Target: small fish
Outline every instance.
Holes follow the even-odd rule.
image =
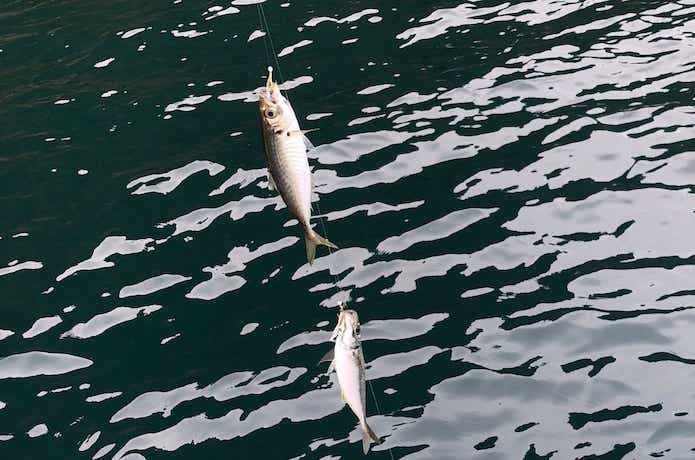
[[[364,359],[360,339],[360,325],[357,311],[347,309],[340,312],[338,322],[331,339],[335,341],[334,349],[328,352],[319,362],[331,361],[328,373],[335,369],[341,390],[341,396],[357,417],[363,432],[363,453],[368,454],[371,442],[378,444],[382,441],[368,425],[366,419],[366,388]]]
[[[317,244],[337,249],[337,246],[314,231],[310,226],[312,181],[307,156],[307,145],[311,145],[304,135],[307,131],[300,130],[296,116],[289,102],[281,93],[277,84],[272,78],[272,67],[268,67],[268,75],[266,86],[259,92],[259,104],[262,134],[269,175],[269,187],[278,191],[289,210],[297,219],[304,230],[307,257],[309,264],[313,263]]]

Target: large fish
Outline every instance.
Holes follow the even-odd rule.
[[[269,187],[277,190],[291,213],[295,216],[304,230],[307,257],[309,264],[313,263],[317,244],[337,249],[336,245],[315,232],[310,226],[312,181],[307,156],[307,145],[311,145],[304,136],[305,132],[300,129],[296,116],[289,102],[281,93],[277,84],[272,78],[272,67],[268,67],[268,75],[266,86],[259,92],[259,104],[262,134],[269,175]]]
[[[364,359],[360,339],[360,325],[358,316],[356,311],[347,309],[340,312],[338,322],[331,339],[335,341],[334,349],[328,352],[320,361],[331,361],[328,373],[335,369],[341,390],[341,395],[343,399],[357,417],[363,433],[363,452],[367,455],[372,441],[378,444],[382,441],[369,426],[366,420],[366,387]]]

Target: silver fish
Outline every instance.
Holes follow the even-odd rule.
[[[266,86],[259,92],[259,104],[262,134],[269,175],[269,186],[277,190],[291,213],[295,216],[304,230],[307,257],[309,264],[313,263],[317,244],[337,249],[336,245],[315,232],[310,226],[312,181],[307,156],[307,147],[304,134],[308,132],[300,129],[296,116],[289,102],[281,93],[277,84],[272,78],[272,67],[268,67],[268,75]]]
[[[382,441],[369,426],[366,420],[366,393],[365,364],[360,339],[360,325],[358,316],[356,311],[348,309],[340,312],[338,322],[331,339],[335,341],[334,349],[328,352],[320,361],[331,361],[328,373],[335,369],[340,387],[342,398],[357,417],[363,433],[363,453],[368,454],[371,442],[378,444]]]

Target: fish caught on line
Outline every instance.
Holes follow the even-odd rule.
[[[320,362],[327,361],[331,362],[328,373],[335,369],[338,379],[342,398],[357,417],[362,431],[363,453],[367,454],[372,442],[380,444],[381,440],[368,425],[366,418],[366,387],[365,366],[360,337],[360,325],[357,311],[346,309],[340,312],[338,316],[338,322],[331,338],[335,343],[334,348],[323,357]]]
[[[307,257],[309,264],[313,263],[317,244],[337,249],[337,246],[314,231],[310,226],[312,181],[307,155],[307,148],[312,145],[305,136],[306,131],[300,129],[296,116],[289,102],[281,93],[278,84],[272,79],[272,67],[269,66],[266,85],[259,93],[259,105],[262,136],[268,169],[269,188],[277,190],[291,213],[295,216],[304,230]]]

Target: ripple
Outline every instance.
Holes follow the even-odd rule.
[[[207,35],[210,31],[200,31],[193,29],[183,31],[179,30],[172,30],[171,33],[174,37],[180,38],[184,38],[193,39],[202,36]]]
[[[426,334],[433,329],[436,324],[446,319],[450,316],[445,313],[434,313],[415,319],[408,318],[404,319],[380,320],[371,320],[361,325],[362,337],[362,341],[377,340],[386,340],[397,341],[411,338]],[[314,345],[327,342],[330,337],[330,332],[320,331],[303,332],[288,339],[279,346],[276,353],[279,354],[296,347],[307,345]]]
[[[85,399],[86,402],[92,403],[101,402],[110,399],[116,398],[122,395],[122,392],[112,392],[110,393],[104,393],[90,396]]]
[[[228,254],[228,262],[222,265],[211,267],[205,267],[202,272],[211,273],[211,278],[196,285],[185,297],[209,300],[216,298],[225,293],[233,291],[242,287],[247,282],[240,276],[232,275],[232,273],[243,271],[248,263],[262,256],[273,253],[295,244],[300,239],[296,237],[286,237],[278,241],[262,245],[252,251],[245,247],[235,247]]]
[[[479,221],[488,217],[499,209],[463,209],[465,210],[454,211],[441,218],[428,223],[422,226],[404,233],[398,236],[388,238],[377,245],[377,251],[384,253],[392,253],[401,252],[418,243],[426,241],[433,241],[447,237]]]
[[[19,263],[15,263],[7,267],[0,268],[0,276],[8,275],[19,271],[26,270],[37,270],[43,268],[43,264],[41,262],[33,261],[26,261]]]
[[[429,40],[447,32],[447,29],[484,22],[483,16],[490,15],[503,9],[509,5],[503,4],[498,6],[486,8],[478,8],[470,4],[463,4],[453,8],[438,9],[417,22],[426,24],[407,29],[397,35],[396,38],[407,41],[399,46],[402,48],[409,46],[423,40]],[[539,4],[541,2],[532,2]]]
[[[78,451],[82,452],[90,449],[98,440],[101,433],[101,431],[96,431],[88,436],[80,445],[78,449]]]
[[[403,143],[413,137],[417,136],[417,133],[405,133],[393,131],[379,131],[373,132],[354,134],[335,142],[317,147],[314,151],[310,152],[311,157],[316,158],[321,164],[337,164],[357,161],[362,157],[373,153],[392,145]]]
[[[111,328],[125,322],[135,319],[140,315],[147,315],[162,308],[162,305],[150,305],[143,307],[118,307],[106,313],[96,315],[85,323],[79,323],[74,326],[68,331],[62,334],[60,338],[69,337],[83,339],[94,337],[99,335]]]
[[[206,17],[205,16],[205,20],[208,21],[220,17],[232,14],[240,13],[240,9],[230,6],[226,8],[220,7],[212,7],[208,8],[208,12],[212,12],[213,14]]]
[[[205,208],[197,209],[160,225],[163,226],[173,225],[175,227],[172,234],[174,236],[188,232],[198,232],[206,229],[219,217],[224,214],[229,213],[231,219],[235,220],[239,220],[249,213],[257,213],[278,202],[278,198],[262,198],[248,195],[238,201],[233,201],[215,208]]]
[[[206,101],[212,97],[211,95],[203,95],[201,96],[189,96],[180,101],[175,102],[167,105],[164,111],[167,112],[181,111],[184,112],[195,110],[195,106],[202,103]]]
[[[135,195],[150,193],[168,194],[177,188],[181,183],[194,174],[207,170],[210,176],[214,176],[223,171],[226,167],[213,162],[196,160],[184,166],[161,174],[153,174],[141,177],[128,183],[127,189],[135,188],[131,193]]]
[[[114,262],[105,260],[114,255],[124,255],[135,254],[144,251],[148,245],[154,241],[150,238],[135,240],[129,240],[124,236],[108,236],[94,250],[92,256],[88,259],[66,269],[63,273],[56,277],[56,281],[61,281],[81,271],[86,271],[97,270],[115,266]]]
[[[222,184],[216,189],[210,192],[210,196],[220,195],[232,186],[239,185],[239,189],[244,188],[260,178],[267,177],[267,168],[258,168],[260,169],[248,170],[239,169]]]
[[[66,458],[225,457],[253,450],[261,458],[349,458],[359,454],[360,428],[340,397],[337,381],[315,362],[328,349],[336,305],[344,300],[360,312],[367,364],[369,424],[386,439],[371,455],[399,458],[691,458],[694,405],[688,393],[695,362],[690,336],[694,326],[693,171],[695,9],[690,1],[644,4],[597,0],[582,2],[526,0],[510,3],[401,4],[375,8],[349,4],[270,3],[252,0],[198,4],[176,0],[168,6],[124,10],[73,26],[66,5],[6,8],[14,32],[2,35],[3,79],[13,90],[0,96],[4,119],[2,262],[0,278],[5,284],[0,377],[6,380],[0,412],[16,423],[0,439],[7,457]],[[321,219],[340,248],[307,265],[296,224],[277,195],[269,192],[258,127],[257,95],[272,48],[256,17],[261,3],[288,78],[280,86],[314,132],[309,156],[315,188],[315,224]]]
[[[113,457],[119,459],[125,454],[133,451],[154,448],[166,451],[173,451],[186,444],[193,443],[200,443],[208,439],[228,440],[243,436],[260,429],[272,427],[287,417],[293,422],[297,422],[321,419],[335,411],[335,406],[329,403],[334,400],[333,396],[320,391],[313,391],[294,399],[273,401],[263,407],[250,412],[242,421],[242,410],[234,409],[221,417],[210,419],[203,414],[184,419],[175,425],[160,432],[146,434],[130,439]]]
[[[390,84],[386,84],[374,85],[358,90],[356,94],[363,95],[370,95],[378,93],[387,89],[396,86],[393,84],[388,83]]]
[[[599,423],[608,420],[620,420],[641,413],[658,412],[662,410],[663,408],[661,404],[655,404],[649,407],[633,406],[623,406],[619,408],[610,410],[606,409],[590,414],[580,413],[569,413],[569,424],[576,430],[580,429],[588,423]]]
[[[369,379],[376,379],[397,376],[406,371],[426,364],[436,355],[444,351],[438,347],[430,346],[408,352],[391,354],[382,356],[368,363],[370,368]]]
[[[22,335],[23,339],[32,338],[42,333],[47,331],[62,322],[62,318],[58,315],[53,316],[40,318],[36,320],[29,330],[25,331]]]
[[[27,434],[30,438],[34,438],[42,436],[48,433],[48,427],[44,424],[40,424],[35,426],[27,432]]]
[[[218,100],[226,102],[236,101],[251,102],[258,102],[258,92],[261,87],[257,88],[252,90],[239,92],[229,92],[218,96]],[[313,82],[314,81],[313,77],[305,75],[306,76],[300,76],[292,79],[288,79],[279,85],[280,90],[287,91]]]
[[[94,64],[94,67],[97,68],[102,68],[106,67],[112,63],[114,60],[115,62],[115,58],[109,58],[102,61],[100,61]]]
[[[0,329],[0,340],[4,340],[4,339],[13,335],[14,333],[13,331],[9,330]]]
[[[303,368],[295,369],[284,367],[274,367],[258,373],[250,372],[236,372],[225,376],[209,385],[199,389],[197,382],[166,392],[147,392],[137,397],[112,416],[111,423],[115,423],[130,418],[144,418],[156,414],[161,414],[165,418],[170,416],[173,409],[183,402],[199,398],[211,398],[219,401],[223,401],[251,394],[260,394],[273,388],[290,384],[306,372]],[[279,380],[280,376],[285,379]]]
[[[247,335],[251,333],[256,330],[256,328],[260,325],[257,323],[251,323],[244,325],[240,333],[240,335]]]
[[[311,40],[302,40],[293,45],[288,46],[282,49],[277,55],[277,57],[282,57],[291,54],[296,50],[299,48],[307,46],[313,43],[313,41]]]
[[[308,27],[314,27],[319,24],[323,22],[328,22],[328,21],[340,24],[354,22],[359,20],[364,17],[377,14],[380,10],[372,8],[368,8],[349,15],[339,19],[337,19],[330,17],[316,17],[309,20],[304,25]]]
[[[152,277],[135,284],[122,287],[119,293],[119,297],[122,298],[136,296],[148,295],[189,280],[193,278],[180,275],[172,274],[163,274]]]
[[[425,200],[415,201],[416,202],[403,203],[395,205],[391,205],[379,202],[374,203],[357,205],[344,210],[328,212],[325,216],[326,220],[330,221],[343,219],[362,211],[366,211],[367,216],[373,216],[387,212],[399,212],[405,210],[417,208],[425,204]]]
[[[113,443],[104,446],[97,451],[92,458],[95,460],[101,458],[109,453],[116,445],[117,444]]]
[[[90,366],[94,363],[91,360],[68,354],[43,352],[39,351],[31,351],[0,358],[0,379],[17,378],[24,378],[42,375],[58,375],[67,373]]]

